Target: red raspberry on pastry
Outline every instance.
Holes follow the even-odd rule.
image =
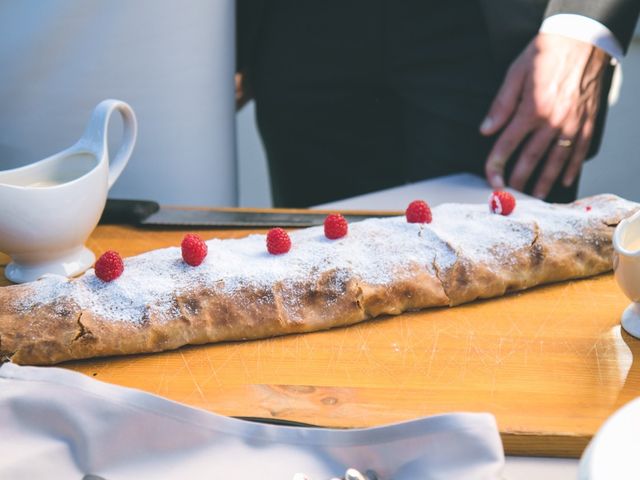
[[[415,200],[409,204],[406,210],[406,216],[407,222],[412,223],[431,223],[432,219],[432,215],[431,210],[427,203],[421,200]]]
[[[348,229],[348,223],[344,217],[340,214],[331,214],[326,217],[324,224],[324,232],[326,237],[333,240],[341,238],[347,235]]]
[[[516,203],[515,197],[511,193],[504,191],[499,191],[497,190],[492,193],[489,200],[490,208],[493,213],[500,214],[506,216],[510,214],[514,210]]]
[[[283,254],[289,252],[291,245],[291,241],[289,236],[287,232],[281,228],[274,228],[269,231],[266,238],[267,248],[268,252],[274,255],[278,255]]]
[[[124,264],[122,259],[118,252],[110,250],[102,254],[96,262],[94,267],[96,276],[101,280],[105,282],[109,282],[118,278],[124,272]]]
[[[199,235],[190,233],[185,235],[182,241],[181,245],[182,257],[185,263],[191,266],[199,266],[204,260],[207,255],[208,251],[207,245]]]

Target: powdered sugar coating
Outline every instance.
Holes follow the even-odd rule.
[[[342,239],[330,240],[325,237],[321,227],[317,227],[291,232],[292,248],[287,255],[271,255],[266,252],[264,235],[251,235],[243,239],[223,240],[213,239],[208,242],[210,253],[206,261],[207,268],[202,272],[209,282],[224,281],[224,290],[233,291],[248,281],[259,286],[269,286],[277,282],[309,279],[315,272],[324,272],[336,269],[349,269],[353,275],[369,283],[376,284],[385,284],[402,274],[403,267],[416,263],[424,266],[431,273],[435,273],[432,265],[438,253],[445,263],[452,264],[455,260],[447,246],[431,232],[416,225],[408,224],[403,217],[385,219],[372,219],[352,224],[349,234]]]
[[[560,207],[537,201],[519,201],[515,211],[507,217],[490,213],[488,205],[443,204],[433,209],[433,221],[426,225],[407,223],[404,217],[367,220],[351,224],[347,237],[331,241],[324,236],[322,226],[291,232],[292,248],[288,254],[271,256],[266,250],[265,235],[252,235],[239,239],[212,239],[207,242],[209,254],[199,267],[190,267],[182,261],[180,249],[175,247],[156,250],[125,259],[125,271],[121,277],[109,283],[97,279],[93,270],[72,281],[59,277],[49,277],[33,283],[32,295],[21,300],[17,308],[27,312],[42,304],[51,304],[66,299],[107,319],[115,321],[141,322],[148,308],[168,318],[176,317],[175,296],[205,287],[220,290],[231,295],[245,287],[270,288],[280,282],[286,285],[302,284],[330,271],[339,271],[338,278],[355,278],[371,284],[384,285],[402,277],[409,266],[419,265],[433,275],[451,268],[461,255],[472,261],[482,262],[490,268],[506,264],[511,253],[531,245],[540,229],[547,237],[574,235],[591,224],[630,213],[637,205],[612,196],[599,196],[589,201],[590,211],[582,204]],[[289,304],[295,307],[296,299],[291,298]]]
[[[462,210],[459,204],[444,204],[434,208],[434,220],[429,226],[437,236],[447,242],[457,252],[473,262],[481,262],[489,268],[496,267],[505,263],[513,252],[531,245],[536,235],[536,225],[534,221],[492,213],[487,205],[467,205]]]
[[[435,275],[434,261],[438,263],[438,269],[446,269],[455,263],[456,257],[449,247],[432,232],[419,225],[407,223],[404,216],[384,219],[371,219],[352,224],[348,235],[342,239],[330,240],[325,237],[321,226],[291,232],[292,250],[284,255],[271,255],[265,249],[265,235],[252,235],[238,239],[212,239],[207,242],[209,254],[199,267],[189,267],[182,260],[179,248],[174,247],[156,250],[125,259],[125,273],[119,278],[107,284],[98,279],[92,269],[76,280],[68,281],[62,277],[50,277],[34,283],[33,294],[18,307],[22,310],[29,310],[40,304],[50,303],[62,298],[70,299],[83,309],[88,309],[109,320],[140,322],[147,308],[171,316],[175,296],[206,286],[231,294],[247,286],[268,288],[280,282],[290,285],[319,277],[324,272],[335,270],[372,284],[385,284],[403,276],[407,266],[418,264]]]

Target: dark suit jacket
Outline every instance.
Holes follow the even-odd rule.
[[[631,40],[640,9],[640,0],[479,0],[485,15],[485,19],[492,40],[496,58],[506,64],[510,63],[522,50],[535,34],[544,18],[560,13],[569,13],[583,15],[594,19],[605,25],[613,32],[625,51]],[[237,0],[237,70],[244,70],[250,68],[252,53],[260,31],[260,25],[269,0]]]
[[[535,35],[544,19],[550,16],[561,13],[577,14],[593,18],[608,27],[616,37],[625,52],[629,46],[640,10],[640,0],[477,0],[481,5],[490,37],[495,60],[498,68],[504,73],[510,64]],[[237,0],[237,70],[246,72],[250,75],[253,53],[259,36],[261,22],[270,0]],[[596,129],[589,156],[593,156],[598,150],[607,109],[607,98],[613,72],[611,67],[606,75]]]
[[[546,17],[561,13],[578,14],[595,19],[610,29],[620,43],[625,53],[631,40],[640,9],[640,0],[483,0],[479,0],[485,13],[485,18],[492,41],[495,56],[502,65],[508,65],[523,49],[535,34]]]

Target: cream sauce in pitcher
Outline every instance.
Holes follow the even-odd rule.
[[[5,276],[10,280],[17,283],[32,281],[46,274],[74,276],[83,272],[93,264],[95,256],[84,244],[97,224],[105,205],[108,191],[123,170],[129,159],[135,144],[137,128],[135,115],[130,105],[118,100],[105,100],[96,106],[83,135],[77,143],[60,153],[26,166],[0,172],[0,250],[10,256],[12,260],[5,270]],[[116,109],[123,116],[123,143],[110,162],[107,143],[109,118]]]

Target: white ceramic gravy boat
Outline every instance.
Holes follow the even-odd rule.
[[[21,283],[35,280],[45,274],[72,276],[80,274],[93,264],[95,256],[84,244],[97,224],[105,205],[108,191],[123,170],[131,154],[136,140],[137,124],[134,112],[127,103],[116,100],[105,100],[96,106],[83,135],[77,143],[62,152],[30,165],[0,172],[0,250],[10,256],[12,260],[5,269],[5,276],[13,282]],[[123,142],[113,160],[109,161],[107,136],[110,116],[116,109],[123,117]]]
[[[621,289],[632,302],[623,313],[621,320],[622,327],[632,336],[640,339],[640,211],[620,222],[614,231],[613,240],[613,246],[615,251],[614,264],[615,278]]]

